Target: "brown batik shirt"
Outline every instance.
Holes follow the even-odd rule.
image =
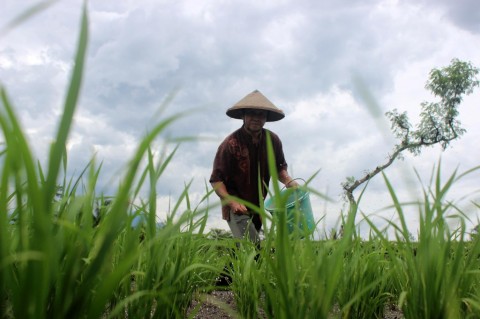
[[[267,186],[270,180],[270,173],[268,169],[267,147],[266,142],[268,132],[271,138],[276,162],[277,173],[287,168],[287,164],[285,160],[281,141],[277,135],[269,130],[263,129],[259,142],[254,145],[252,137],[243,127],[230,134],[221,144],[218,149],[214,160],[213,169],[210,179],[210,183],[220,182],[224,183],[229,194],[247,201],[255,205],[260,206],[258,186],[258,179],[259,173],[262,184],[262,202],[267,194]],[[222,206],[222,215],[225,220],[229,213],[229,206]]]

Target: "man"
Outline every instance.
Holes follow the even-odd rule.
[[[234,196],[257,206],[265,199],[271,175],[268,168],[267,143],[267,135],[271,137],[276,163],[276,167],[279,181],[287,187],[294,187],[298,186],[297,182],[290,177],[287,170],[287,164],[285,160],[281,141],[276,134],[263,128],[266,122],[279,121],[286,115],[271,102],[260,91],[254,90],[225,112],[229,117],[243,120],[243,126],[231,134],[220,144],[215,157],[210,182],[216,193],[222,201],[222,216],[227,222],[235,238],[242,238],[247,235],[251,241],[258,244],[260,240],[258,233],[262,226],[261,216],[229,196]],[[261,194],[259,197],[259,187],[258,182],[259,176],[261,181]]]

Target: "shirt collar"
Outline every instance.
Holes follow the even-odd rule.
[[[250,141],[254,140],[253,139],[253,136],[249,133],[247,131],[243,125],[242,126],[240,129],[240,132],[242,136],[242,137],[246,138]],[[263,139],[265,129],[263,127],[259,137],[259,141],[262,141]]]

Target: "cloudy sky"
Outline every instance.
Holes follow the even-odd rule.
[[[417,123],[421,101],[436,101],[424,87],[430,70],[448,65],[454,57],[480,67],[480,3],[476,0],[403,0],[328,1],[278,0],[261,1],[195,0],[164,1],[152,0],[93,0],[88,2],[90,38],[85,76],[73,130],[68,145],[70,175],[78,174],[94,155],[103,165],[98,192],[111,193],[138,142],[148,129],[167,115],[179,112],[189,112],[164,133],[167,137],[194,136],[199,140],[181,144],[175,158],[158,184],[159,216],[165,216],[169,198],[175,201],[186,183],[193,180],[190,193],[193,202],[198,201],[204,194],[216,148],[223,138],[241,125],[241,121],[227,118],[225,110],[251,91],[258,89],[287,114],[284,120],[265,125],[281,137],[291,176],[306,179],[321,170],[309,186],[333,198],[331,203],[311,195],[313,211],[321,233],[335,226],[343,206],[341,183],[348,176],[362,177],[363,172],[385,162],[395,143],[385,117],[372,111],[360,94],[359,83],[368,89],[382,113],[395,108],[402,112],[407,111],[413,125]],[[72,66],[79,29],[82,0],[65,0],[57,3],[0,37],[0,82],[7,89],[38,158],[44,162],[48,146],[55,134]],[[417,158],[407,154],[404,161],[396,163],[386,171],[401,201],[410,201],[421,194],[421,187],[428,187],[433,167],[442,161],[442,175],[445,179],[457,168],[461,172],[479,165],[478,127],[480,90],[466,98],[460,108],[460,120],[467,133],[444,152],[438,147],[426,149]],[[361,204],[362,212],[372,217],[381,228],[385,219],[396,221],[393,211],[382,209],[391,203],[381,176],[370,182]],[[476,224],[478,209],[471,203],[478,200],[479,176],[477,171],[459,181],[449,195]],[[1,29],[38,1],[2,0]],[[208,222],[208,227],[228,229],[226,223],[220,219],[220,210],[215,207]],[[418,211],[406,209],[412,234],[416,234]],[[173,92],[174,98],[159,115],[159,109]],[[160,154],[163,144],[158,140],[156,152]]]

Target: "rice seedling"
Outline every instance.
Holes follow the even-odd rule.
[[[262,277],[261,268],[261,263],[259,259],[259,252],[257,247],[252,243],[246,240],[239,241],[241,242],[236,242],[234,247],[231,247],[233,254],[231,264],[231,273],[232,281],[231,288],[235,294],[235,299],[238,311],[242,318],[259,318],[260,316],[261,303],[262,295],[261,296],[262,289],[261,285],[262,281],[258,279]]]
[[[388,279],[391,275],[390,263],[386,258],[386,251],[382,246],[380,241],[372,238],[363,242],[360,238],[352,241],[351,250],[346,252],[344,260],[344,269],[341,283],[338,288],[337,296],[340,310],[343,318],[383,318],[384,314],[384,308],[388,304],[391,293]]]

